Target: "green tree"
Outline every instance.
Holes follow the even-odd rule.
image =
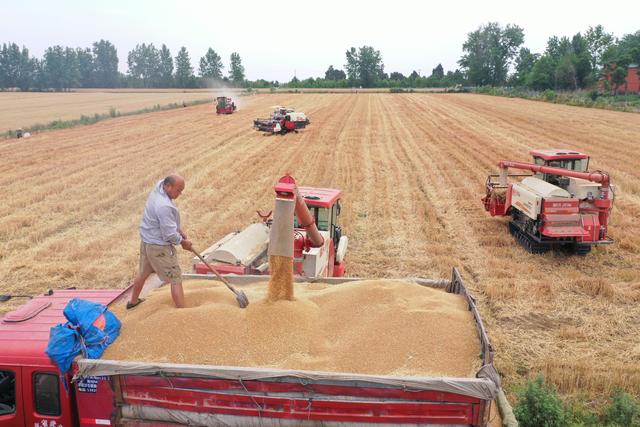
[[[591,65],[591,55],[589,49],[587,40],[579,33],[576,33],[571,40],[571,52],[573,56],[571,59],[574,67],[576,76],[576,87],[583,88],[587,87],[592,82],[591,75],[592,68]]]
[[[94,58],[92,52],[90,48],[82,49],[84,48],[77,48],[75,54],[76,55],[79,78],[79,85],[84,88],[94,87],[94,79],[95,75]]]
[[[5,44],[0,48],[0,88],[10,88],[17,87],[22,90],[26,90],[33,86],[34,82],[34,74],[36,70],[35,63],[35,59],[30,59],[28,49],[23,46],[22,51],[16,43]]]
[[[640,426],[640,402],[627,393],[625,393],[622,389],[615,387],[612,391],[609,398],[609,404],[605,411],[606,421],[610,424],[616,426],[623,426],[636,427]]]
[[[114,45],[108,41],[100,39],[102,40],[93,43],[94,67],[94,81],[95,87],[108,88],[112,88],[119,85],[118,61],[117,51]]]
[[[632,34],[625,34],[619,41],[619,42],[606,52],[606,63],[614,62],[620,65],[627,66],[632,63],[640,63],[640,30]]]
[[[195,77],[193,73],[193,69],[189,55],[187,51],[186,47],[183,46],[180,50],[175,58],[175,65],[176,69],[174,78],[176,86],[181,88],[194,87],[195,85]]]
[[[69,48],[65,48],[58,45],[47,48],[44,55],[43,62],[43,71],[45,75],[46,85],[58,91],[74,87],[78,87],[80,76],[75,49]]]
[[[363,87],[375,87],[376,83],[384,74],[384,66],[380,52],[369,46],[363,46],[358,49],[351,47],[346,53],[347,64],[345,66],[351,84],[359,85]]]
[[[513,82],[517,85],[521,85],[525,83],[527,75],[531,72],[537,60],[539,59],[540,55],[532,53],[529,49],[524,47],[520,49],[518,55],[515,60],[515,73],[513,77]]]
[[[229,77],[235,85],[240,85],[244,82],[245,76],[245,70],[242,64],[240,55],[236,52],[233,52],[230,57]]]
[[[611,74],[611,82],[612,90],[613,94],[617,94],[618,90],[621,86],[626,86],[627,81],[626,80],[628,72],[627,71],[627,67],[623,65],[617,65]]]
[[[525,386],[518,392],[517,399],[517,403],[514,408],[514,413],[521,427],[562,427],[566,425],[567,417],[565,409],[555,389],[544,384],[544,376],[540,375],[534,380],[528,380]]]
[[[406,78],[402,73],[398,72],[391,72],[389,78],[390,80],[397,81],[401,81],[406,79]]]
[[[463,47],[464,54],[458,62],[466,73],[470,83],[476,85],[488,85],[495,86],[504,84],[506,81],[508,68],[518,49],[524,40],[524,34],[522,28],[509,24],[503,29],[497,22],[492,22],[480,27],[476,31],[469,33]]]
[[[555,88],[555,74],[556,62],[549,55],[545,54],[538,59],[532,67],[531,72],[526,75],[525,80],[525,85],[536,90],[543,90]]]
[[[573,90],[577,89],[578,85],[577,80],[577,71],[574,63],[576,62],[575,55],[572,54],[568,54],[561,57],[555,68],[555,88]]]
[[[441,64],[438,64],[432,71],[432,72],[431,76],[437,79],[443,79],[445,75],[443,67]]]
[[[344,80],[346,79],[346,75],[344,71],[342,70],[335,69],[331,64],[325,73],[325,79],[328,80],[332,80],[337,81]]]
[[[593,71],[601,69],[604,65],[602,60],[605,53],[615,42],[615,37],[610,33],[606,33],[602,25],[598,25],[595,27],[589,27],[585,33],[585,39],[588,47],[590,58],[591,67]]]
[[[222,62],[222,58],[211,48],[209,48],[206,53],[205,56],[200,59],[199,73],[201,77],[210,79],[221,80],[223,75],[223,70],[224,66]]]
[[[128,73],[134,86],[141,86],[147,88],[154,87],[158,87],[160,82],[160,54],[153,44],[146,45],[145,43],[136,46],[133,50],[128,53],[127,64],[128,62]]]
[[[159,83],[161,87],[172,87],[174,83],[173,78],[174,65],[172,56],[168,47],[164,43],[159,52],[160,59],[159,76]]]

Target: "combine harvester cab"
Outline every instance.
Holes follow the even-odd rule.
[[[305,224],[300,224],[296,215],[295,220],[294,259],[294,274],[311,278],[326,277],[343,277],[346,268],[345,259],[349,240],[343,233],[339,221],[342,194],[341,190],[326,188],[298,187],[300,197],[298,199],[307,206],[323,238],[322,247],[312,247],[306,238]],[[269,214],[261,216],[264,221],[250,225],[241,231],[228,234],[202,253],[203,258],[222,274],[256,275],[268,274],[268,259],[267,252],[269,241],[269,230],[271,223]],[[197,274],[210,274],[208,268],[195,256],[193,261],[193,272]]]
[[[216,97],[216,114],[231,114],[235,112],[237,108],[235,104],[231,98],[222,96],[224,97]]]
[[[589,155],[569,150],[536,150],[529,153],[533,156],[533,163],[503,161],[499,163],[500,173],[489,175],[486,182],[486,193],[482,200],[485,209],[493,216],[510,216],[509,229],[516,239],[531,253],[543,253],[555,246],[566,246],[579,255],[587,254],[593,245],[614,243],[607,235],[608,222],[614,199],[614,190],[610,183],[609,175],[605,172],[588,172]],[[508,174],[508,168],[527,170],[534,174]],[[520,182],[509,182],[509,178],[519,178]]]

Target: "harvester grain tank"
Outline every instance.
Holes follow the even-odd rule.
[[[345,260],[348,243],[348,239],[339,223],[342,193],[339,189],[308,187],[298,187],[293,178],[287,175],[280,179],[274,189],[277,194],[287,194],[295,201],[294,260],[294,272],[298,275],[315,278],[320,277],[342,277],[346,267]],[[269,235],[272,224],[271,213],[261,215],[262,221],[248,226],[240,231],[231,233],[225,236],[202,253],[205,260],[211,263],[218,272],[225,274],[268,274],[268,255]],[[193,273],[207,274],[208,270],[198,259],[193,257]]]
[[[555,246],[565,246],[581,256],[587,254],[593,245],[610,244],[614,242],[607,236],[609,219],[614,199],[614,190],[610,183],[610,177],[605,171],[588,172],[589,156],[572,150],[549,149],[531,151],[533,163],[506,161],[499,162],[500,173],[487,176],[486,193],[482,199],[484,207],[493,216],[510,216],[509,229],[512,235],[531,253],[543,253]],[[510,168],[533,172],[535,174],[508,174]],[[521,182],[509,182],[509,178],[522,178]]]
[[[232,98],[222,96],[216,98],[216,114],[233,114],[236,110],[236,106]]]

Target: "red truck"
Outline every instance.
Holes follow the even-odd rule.
[[[491,402],[499,392],[499,377],[493,366],[493,352],[473,298],[467,291],[458,271],[454,269],[451,280],[411,279],[416,283],[426,286],[444,288],[447,292],[459,294],[466,300],[475,320],[483,365],[474,378],[401,377],[237,367],[77,359],[73,366],[74,377],[66,376],[69,387],[67,391],[56,367],[44,353],[52,326],[64,322],[63,309],[71,298],[81,298],[107,305],[119,303],[127,297],[128,290],[62,290],[33,298],[0,320],[0,426],[59,427],[108,425],[164,426],[177,425],[209,425],[328,426],[398,424],[406,425],[486,426],[490,417]],[[238,286],[265,280],[265,276],[230,276],[226,279]],[[323,282],[337,285],[356,279],[344,278],[321,278]],[[184,278],[211,278],[200,274],[187,274]]]

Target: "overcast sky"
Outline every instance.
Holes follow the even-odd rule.
[[[152,43],[159,47],[165,42],[174,57],[181,46],[186,45],[196,72],[199,59],[210,46],[221,55],[227,72],[230,53],[236,51],[241,55],[247,78],[287,81],[295,74],[300,78],[323,76],[329,65],[343,69],[346,49],[369,44],[382,52],[386,72],[399,71],[406,75],[415,69],[426,75],[440,62],[447,71],[456,68],[467,33],[490,21],[517,24],[525,30],[525,45],[535,52],[543,51],[547,40],[551,35],[570,36],[598,24],[618,36],[640,30],[640,4],[637,0],[616,2],[544,0],[522,2],[517,0],[452,1],[442,0],[437,2],[389,0],[383,2],[342,0],[254,1],[214,1],[110,0],[99,2],[88,0],[25,0],[21,1],[1,0],[0,42],[13,42],[28,47],[33,55],[40,57],[48,46],[90,47],[93,42],[103,38],[111,41],[118,50],[120,71],[126,72],[126,54],[139,43]]]

